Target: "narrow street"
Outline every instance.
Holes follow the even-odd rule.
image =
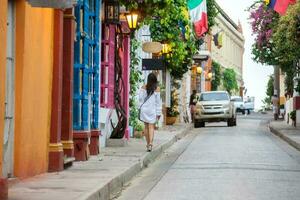
[[[239,116],[237,127],[226,127],[224,123],[207,124],[206,128],[195,129],[187,136],[178,142],[169,149],[155,162],[137,176],[119,195],[116,199],[120,200],[131,199],[139,199],[152,200],[156,199],[167,200],[187,199],[190,200],[235,200],[239,199],[248,200],[294,200],[299,199],[300,193],[299,187],[300,181],[300,153],[278,138],[269,132],[267,123],[270,118],[270,115],[252,114],[248,116]]]

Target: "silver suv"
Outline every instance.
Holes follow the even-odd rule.
[[[194,127],[196,128],[205,126],[205,122],[218,122],[223,121],[227,122],[228,127],[229,126],[236,126],[236,110],[233,102],[231,102],[229,94],[225,91],[214,91],[210,92],[205,92],[201,93],[199,97],[196,105],[196,109],[194,117]]]

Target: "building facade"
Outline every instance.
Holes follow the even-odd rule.
[[[0,168],[2,180],[6,180],[13,177],[24,178],[47,172],[49,160],[49,146],[52,102],[51,98],[54,57],[54,51],[55,9],[47,8],[32,7],[27,1],[23,0],[18,1],[6,0],[1,0],[0,40],[3,45],[0,52],[0,60],[1,64],[0,68],[1,74],[0,88],[1,92],[0,103],[0,113],[1,118],[0,127],[0,153],[1,161]],[[1,184],[0,191],[1,196],[6,192],[1,191],[6,188]]]
[[[243,87],[243,62],[244,48],[245,40],[243,35],[241,23],[237,24],[217,5],[217,10],[218,8],[219,13],[216,18],[216,25],[212,29],[212,35],[214,36],[217,34],[221,35],[219,41],[221,46],[217,46],[213,38],[212,45],[211,56],[212,60],[217,62],[224,68],[233,68],[237,75],[237,79],[239,87]]]

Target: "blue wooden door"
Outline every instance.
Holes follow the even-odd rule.
[[[98,129],[99,113],[99,51],[100,45],[99,38],[100,26],[99,28],[100,20],[100,0],[79,0],[75,8],[76,26],[76,39],[74,49],[74,84],[73,107],[73,126],[74,130],[83,130]]]

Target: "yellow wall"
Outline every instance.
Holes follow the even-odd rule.
[[[5,109],[4,105],[5,99],[5,89],[6,59],[6,27],[7,17],[7,0],[0,0],[0,45],[1,43],[0,52],[0,177],[2,176],[2,172],[3,144],[3,140],[4,134],[3,136],[4,130],[4,115]]]
[[[16,7],[16,81],[15,128],[15,163],[14,167],[16,176],[22,178],[32,176],[47,171],[48,161],[48,146],[50,126],[51,93],[53,54],[52,56],[53,46],[53,9],[37,8],[33,8],[23,0],[17,0]]]

